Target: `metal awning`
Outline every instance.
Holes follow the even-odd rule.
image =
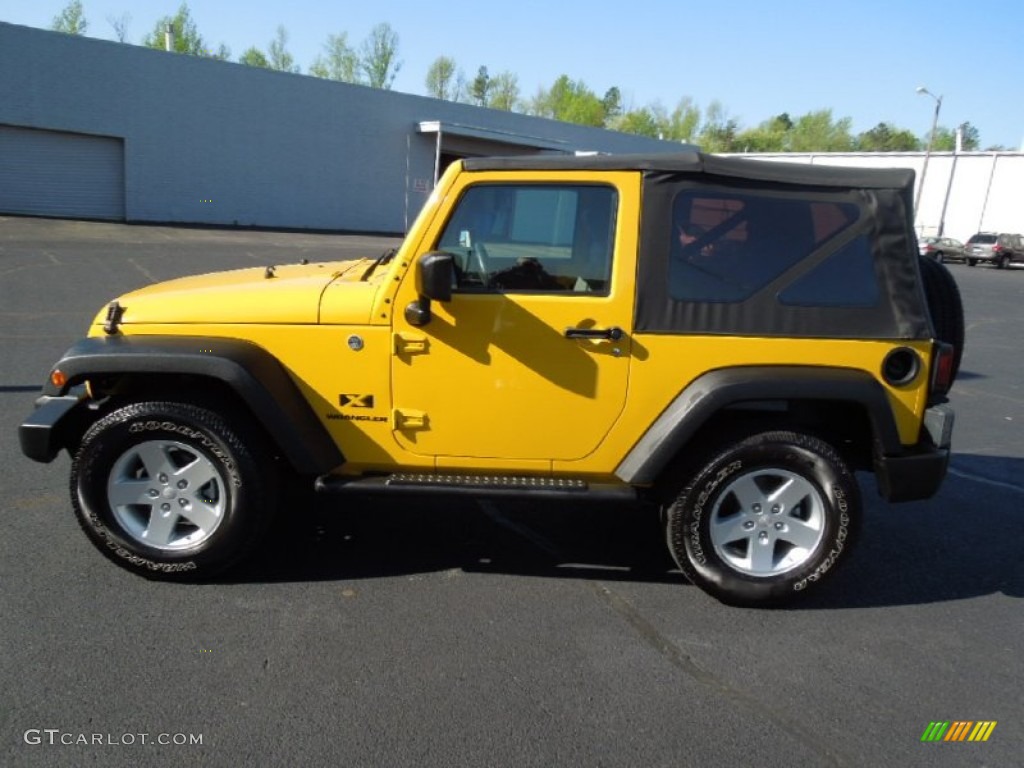
[[[417,124],[417,132],[423,134],[436,134],[439,138],[443,135],[448,135],[480,140],[493,143],[567,152],[571,151],[570,142],[564,139],[555,139],[517,133],[512,131],[440,121],[422,121]]]
[[[445,147],[445,137],[453,137],[460,140],[482,143],[481,154],[503,154],[503,147],[516,149],[518,155],[524,149],[530,149],[546,152],[571,153],[573,149],[569,141],[562,139],[550,138],[518,133],[513,131],[441,121],[422,121],[416,124],[416,133],[435,136],[434,184],[437,183],[441,169],[441,156]]]

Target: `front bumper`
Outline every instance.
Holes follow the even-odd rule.
[[[923,438],[920,443],[897,456],[881,456],[875,460],[875,473],[880,494],[889,501],[898,502],[928,499],[937,493],[947,473],[952,435],[955,417],[953,409],[947,405],[938,405],[926,409],[923,425]]]
[[[83,394],[70,394],[62,396],[42,396],[36,402],[36,408],[19,427],[19,442],[24,455],[33,460],[45,463],[51,462],[66,444],[75,413],[83,404],[85,400]]]

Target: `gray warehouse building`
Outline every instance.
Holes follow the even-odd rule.
[[[0,22],[0,213],[76,217],[138,222],[163,222],[397,233],[405,230],[425,201],[444,165],[464,156],[588,152],[664,152],[684,149],[678,144],[517,114],[88,38]]]

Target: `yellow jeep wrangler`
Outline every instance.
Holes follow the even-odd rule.
[[[671,155],[468,159],[449,167],[400,248],[377,258],[250,269],[172,280],[123,295],[98,314],[88,334],[55,364],[36,409],[20,427],[21,449],[32,459],[49,462],[63,448],[72,454],[72,503],[82,527],[99,549],[117,563],[147,576],[190,579],[211,577],[252,550],[280,505],[284,479],[299,477],[328,493],[461,493],[588,500],[615,497],[659,504],[670,551],[688,579],[726,603],[763,605],[812,588],[848,553],[863,514],[855,470],[873,471],[881,495],[892,502],[934,495],[946,474],[953,419],[946,400],[963,348],[963,316],[956,285],[941,264],[920,261],[912,224],[913,172],[800,166],[687,153]]]

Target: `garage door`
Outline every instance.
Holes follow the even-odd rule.
[[[125,219],[123,139],[0,125],[0,213],[120,220]]]

